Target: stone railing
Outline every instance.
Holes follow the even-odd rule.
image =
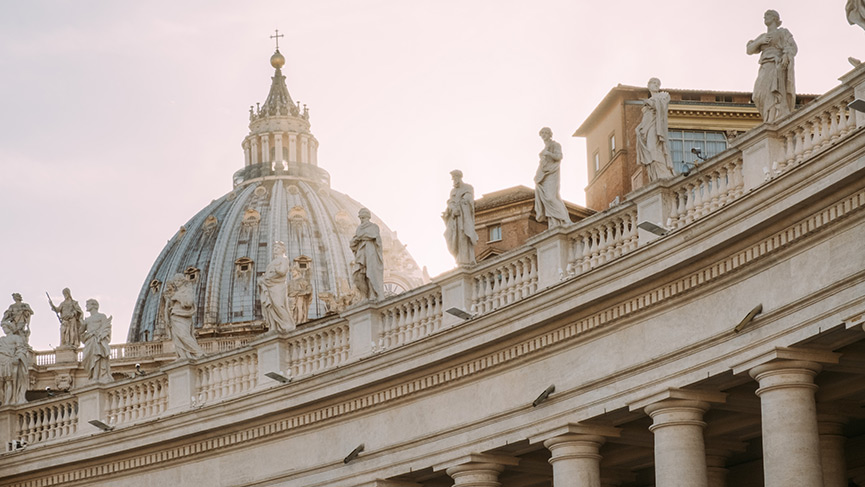
[[[216,354],[236,349],[244,346],[248,344],[253,337],[245,336],[241,337],[223,337],[197,340],[203,351],[208,354]]]
[[[108,425],[120,425],[154,417],[165,411],[168,405],[168,377],[164,375],[146,377],[111,388],[106,391]]]
[[[305,375],[318,372],[342,364],[348,360],[350,348],[350,341],[349,324],[345,321],[286,338],[288,360],[287,369],[292,377]]]
[[[16,412],[13,421],[13,439],[31,444],[74,435],[78,428],[78,399],[74,396],[65,395],[48,402],[42,402],[37,405],[27,406]]]
[[[538,290],[538,265],[536,253],[533,248],[531,252],[521,254],[504,262],[496,261],[485,269],[473,272],[471,300],[472,311],[479,314],[489,312],[530,296]]]
[[[740,153],[734,152],[730,156],[710,161],[710,163],[698,166],[692,174],[669,189],[674,193],[667,225],[668,228],[680,228],[702,217],[719,209],[743,194],[744,182],[742,170],[743,164]]]
[[[129,360],[147,357],[156,357],[164,354],[163,349],[164,342],[160,341],[149,341],[145,342],[139,342],[110,345],[110,360]]]
[[[54,350],[49,350],[47,351],[35,351],[34,356],[35,360],[34,361],[35,365],[41,366],[52,365],[56,363],[56,354]]]
[[[637,221],[638,217],[636,205],[624,203],[601,219],[592,219],[585,222],[578,222],[575,229],[569,233],[570,247],[566,269],[569,276],[579,275],[624,255],[636,249],[638,245]]]
[[[409,342],[428,336],[440,330],[442,323],[442,294],[440,289],[436,288],[419,296],[412,296],[399,302],[390,305],[381,310],[381,328],[379,342],[379,346],[384,349],[402,345]]]
[[[224,356],[196,365],[196,398],[198,404],[219,400],[252,390],[257,385],[258,369],[258,356],[254,349]]]
[[[832,145],[856,129],[856,122],[853,112],[846,107],[853,99],[852,89],[836,89],[791,116],[779,126],[778,135],[784,139],[784,152],[782,157],[778,157],[774,162],[772,170],[776,175],[782,173],[816,153]]]

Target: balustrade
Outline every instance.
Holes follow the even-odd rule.
[[[159,341],[149,341],[145,342],[139,342],[111,345],[110,350],[110,359],[114,360],[131,359],[146,357],[153,357],[163,354],[163,342]]]
[[[196,369],[197,383],[197,400],[201,403],[212,401],[234,396],[251,390],[256,386],[258,373],[258,355],[254,349],[246,352],[230,355],[198,365]]]
[[[710,165],[703,167],[677,185],[671,188],[673,199],[668,225],[671,228],[680,228],[721,208],[742,195],[744,186],[744,180],[742,170],[742,158],[737,157],[724,159]]]
[[[292,376],[304,375],[317,372],[342,364],[348,359],[350,346],[350,337],[348,323],[340,323],[338,324],[315,330],[288,339],[288,370]]]
[[[107,390],[107,416],[110,425],[119,425],[157,416],[166,410],[168,405],[168,378],[163,375],[135,380]]]
[[[637,212],[636,207],[625,211],[614,213],[607,218],[579,229],[570,236],[570,250],[567,269],[569,277],[581,274],[626,254],[637,248]]]
[[[380,335],[380,340],[382,348],[389,348],[401,345],[430,335],[440,330],[442,322],[442,295],[440,289],[436,289],[429,293],[402,301],[381,310],[381,319],[382,327]]]
[[[489,270],[482,271],[473,277],[472,302],[472,311],[481,314],[492,311],[525,298],[535,293],[538,287],[538,280],[537,257],[533,252],[502,263]]]
[[[54,401],[29,407],[16,413],[15,435],[17,440],[31,444],[58,438],[71,436],[76,433],[78,425],[78,401],[76,397],[65,397]]]
[[[806,118],[794,116],[780,129],[780,135],[783,139],[785,146],[783,160],[776,161],[774,171],[779,174],[810,157],[815,153],[834,144],[841,138],[855,130],[856,124],[853,112],[846,106],[853,100],[852,96],[847,96],[831,104],[821,111],[807,111]]]

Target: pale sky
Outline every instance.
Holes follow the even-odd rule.
[[[654,75],[668,88],[751,91],[758,67],[757,56],[746,56],[744,44],[764,31],[763,11],[775,7],[800,48],[796,63],[797,92],[822,94],[838,84],[837,78],[851,69],[847,56],[865,58],[865,32],[846,22],[843,0],[614,1],[311,1],[233,2],[193,1],[0,1],[0,301],[0,311],[11,303],[11,292],[20,292],[33,309],[31,345],[41,350],[59,345],[59,325],[44,296],[47,290],[58,303],[65,286],[81,304],[92,296],[101,302],[101,311],[114,316],[113,343],[124,342],[137,295],[155,258],[176,230],[208,203],[231,190],[231,175],[243,165],[242,141],[248,130],[248,106],[264,101],[270,84],[273,29],[279,28],[289,90],[293,98],[309,105],[312,131],[320,143],[318,164],[332,174],[332,187],[362,202],[394,229],[417,261],[434,276],[454,266],[445,246],[440,215],[450,187],[449,170],[461,168],[477,195],[521,184],[531,186],[542,144],[537,132],[548,125],[564,149],[562,197],[584,204],[586,144],[570,135],[615,84],[643,85]]]

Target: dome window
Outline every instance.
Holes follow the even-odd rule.
[[[150,282],[149,287],[150,291],[154,294],[158,292],[161,285],[161,283],[158,279],[154,279]]]
[[[240,277],[245,275],[251,271],[254,264],[253,260],[248,257],[240,257],[235,262],[235,266],[236,274]]]
[[[252,208],[246,210],[243,216],[242,223],[245,226],[257,226],[261,219],[259,212]]]
[[[200,274],[200,269],[196,268],[192,266],[188,266],[184,272],[184,274],[188,280],[193,282],[197,282]]]
[[[203,226],[204,230],[208,232],[213,231],[218,225],[218,220],[215,216],[211,215],[205,219]]]
[[[299,206],[295,206],[289,210],[288,218],[290,222],[295,223],[300,223],[308,221],[307,212],[303,207]]]

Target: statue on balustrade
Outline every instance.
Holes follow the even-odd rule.
[[[167,282],[162,296],[163,320],[167,324],[166,331],[172,341],[180,359],[194,359],[204,355],[194,335],[194,319],[197,309],[195,301],[194,284],[182,274],[178,273]]]
[[[363,297],[370,301],[376,301],[384,298],[383,283],[384,270],[382,242],[379,226],[370,221],[371,213],[367,208],[360,208],[358,215],[361,222],[350,242],[350,248],[354,254],[355,258],[352,264],[352,275],[355,286]]]
[[[295,329],[296,325],[289,307],[287,277],[290,267],[289,260],[286,255],[286,249],[283,242],[275,242],[273,246],[272,259],[258,282],[262,315],[271,332],[278,333],[286,333]]]
[[[299,324],[308,321],[308,315],[312,297],[312,287],[310,281],[307,276],[308,268],[302,268],[299,263],[295,262],[291,267],[291,279],[288,283],[288,294],[290,301],[290,309],[294,322]]]
[[[475,229],[475,208],[473,187],[462,181],[463,173],[457,169],[450,173],[453,180],[453,188],[450,193],[446,210],[441,214],[446,226],[445,237],[449,251],[456,259],[457,265],[476,265],[474,246],[478,239]]]
[[[636,129],[637,163],[644,167],[651,182],[674,177],[673,167],[666,138],[668,131],[668,107],[670,100],[669,93],[660,91],[660,79],[651,77],[647,84],[650,94],[650,98],[642,100],[642,118]]]
[[[794,59],[798,49],[791,33],[786,29],[780,27],[781,21],[778,12],[774,10],[767,10],[764,15],[764,22],[767,27],[767,32],[748,42],[745,48],[748,54],[760,54],[758,76],[754,86],[752,98],[765,123],[773,123],[793,111],[796,102],[794,72]]]
[[[21,295],[18,293],[12,293],[13,303],[7,309],[0,320],[0,323],[8,324],[11,333],[20,337],[27,343],[29,343],[30,329],[30,319],[34,312],[28,303],[23,302]]]
[[[542,223],[548,221],[548,228],[552,228],[570,223],[570,218],[567,210],[560,196],[560,164],[563,157],[561,145],[552,139],[552,132],[550,128],[545,127],[540,130],[539,134],[544,142],[544,147],[539,156],[539,166],[534,179],[536,184],[534,209],[537,221]]]
[[[66,348],[77,349],[81,342],[82,324],[84,318],[84,314],[78,302],[73,299],[69,288],[65,288],[62,292],[65,299],[57,306],[55,306],[49,294],[48,298],[50,307],[57,315],[61,325],[61,348]]]
[[[12,322],[4,320],[0,325],[5,334],[0,340],[0,405],[21,404],[26,403],[26,392],[29,386],[30,348],[26,340],[21,335],[14,333]]]
[[[110,346],[112,317],[99,312],[99,303],[94,299],[88,299],[85,304],[89,316],[83,321],[82,334],[84,346],[82,366],[88,372],[90,380],[96,382],[105,382],[111,380],[110,365]]]

